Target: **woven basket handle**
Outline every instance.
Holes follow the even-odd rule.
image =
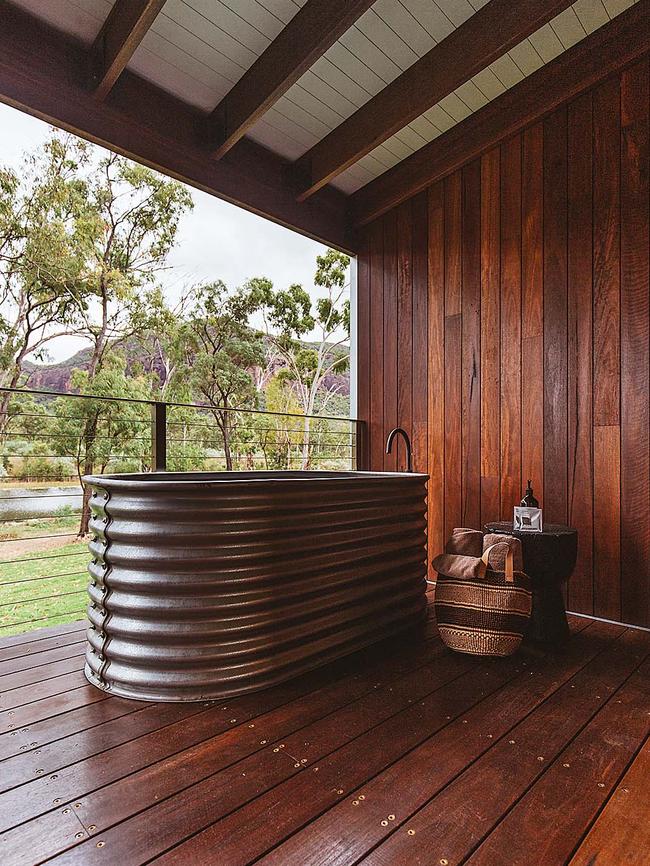
[[[514,583],[514,558],[512,548],[508,546],[505,565],[505,579],[507,583]],[[481,558],[483,565],[482,576],[485,576],[489,563],[489,554],[494,548],[501,544],[505,544],[507,542],[497,542],[486,549]]]

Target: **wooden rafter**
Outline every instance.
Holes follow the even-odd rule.
[[[636,4],[503,94],[352,195],[352,222],[356,227],[367,223],[484,153],[497,144],[550,113],[563,103],[650,51],[650,0],[639,0]]]
[[[97,99],[104,99],[111,90],[167,0],[117,0],[110,12],[90,51],[91,63],[91,87]]]
[[[237,151],[216,163],[207,148],[200,146],[198,131],[205,119],[203,114],[127,70],[122,73],[108,100],[102,102],[95,99],[82,75],[88,55],[78,43],[10,4],[0,5],[0,101],[122,154],[198,188],[323,242],[353,252],[345,233],[347,197],[332,187],[304,206],[296,202],[294,190],[286,176],[290,163],[249,139],[241,141]]]
[[[304,200],[391,136],[419,116],[570,5],[573,0],[491,0],[465,22],[313,147],[294,164],[300,191],[299,199]]]
[[[215,156],[219,158],[229,151],[245,133],[313,64],[372,4],[375,0],[308,0],[303,6],[217,106],[210,117],[208,133],[215,146]]]

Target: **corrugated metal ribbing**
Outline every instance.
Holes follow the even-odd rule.
[[[118,695],[146,700],[192,701],[226,696],[266,688],[420,622],[425,610],[426,540],[426,476],[417,474],[309,472],[270,472],[266,473],[169,473],[92,477],[85,480],[93,487],[90,598],[86,675],[91,682]]]

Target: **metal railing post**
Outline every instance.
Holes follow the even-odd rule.
[[[152,471],[166,471],[167,467],[167,404],[163,402],[153,402],[151,405],[151,428],[152,450]]]
[[[358,471],[368,470],[367,438],[366,421],[355,420],[355,426],[354,449],[354,468]]]

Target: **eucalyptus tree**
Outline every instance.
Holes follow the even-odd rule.
[[[71,136],[55,135],[37,151],[24,157],[22,170],[17,172],[9,168],[0,168],[0,383],[5,387],[14,388],[26,380],[25,361],[29,358],[42,360],[46,357],[48,344],[57,337],[75,332],[82,323],[82,312],[86,307],[91,289],[87,268],[93,230],[86,185],[83,174],[89,163],[89,145]],[[0,431],[5,432],[11,395],[6,391],[0,397]]]
[[[85,173],[86,196],[88,203],[87,237],[84,242],[87,253],[86,263],[87,301],[78,308],[79,323],[75,333],[90,343],[90,356],[85,373],[85,384],[92,392],[96,377],[101,373],[107,358],[124,349],[128,340],[149,332],[163,316],[164,302],[159,288],[155,282],[157,275],[166,265],[167,257],[176,240],[180,219],[193,205],[191,194],[184,186],[147,168],[115,154],[96,151]],[[84,475],[93,471],[98,418],[92,413],[87,413],[84,435],[86,460]],[[88,511],[88,490],[84,494],[84,516]]]
[[[125,359],[117,354],[111,354],[92,378],[87,371],[77,370],[73,372],[71,383],[74,389],[90,397],[82,399],[63,396],[55,399],[53,415],[49,427],[53,449],[60,455],[72,459],[80,483],[84,474],[103,473],[109,467],[141,471],[151,467],[151,447],[148,435],[150,420],[148,400],[151,393],[151,382],[147,376],[127,376]],[[87,534],[90,515],[89,494],[85,489],[83,498],[79,529],[79,537]]]
[[[317,409],[322,414],[326,413],[330,400],[341,392],[339,383],[328,386],[328,379],[334,374],[345,372],[349,365],[350,312],[346,276],[350,261],[349,256],[329,248],[324,255],[317,257],[317,267],[314,282],[327,293],[313,301],[309,293],[299,284],[294,284],[283,290],[275,290],[271,281],[265,278],[254,278],[244,286],[243,295],[249,297],[256,310],[261,311],[266,339],[284,365],[283,378],[291,382],[304,417],[302,424],[302,469],[310,468],[313,450],[311,417]]]
[[[164,299],[155,281],[176,241],[180,219],[193,205],[191,194],[184,186],[136,163],[70,136],[55,132],[40,150],[26,156],[23,172],[0,169],[0,383],[7,388],[28,382],[26,360],[43,360],[49,343],[61,335],[74,335],[88,342],[90,349],[86,373],[89,387],[102,368],[106,357],[124,349],[129,340],[151,332],[165,320]],[[0,394],[0,434],[5,428],[11,394]],[[87,436],[92,439],[94,422],[89,415]]]
[[[261,335],[249,326],[249,320],[256,307],[256,298],[249,291],[230,294],[222,280],[196,287],[187,305],[189,311],[178,334],[178,350],[180,362],[177,366],[177,376],[212,415],[219,431],[223,447],[226,470],[233,469],[232,436],[237,427],[244,427],[246,413],[236,414],[235,409],[255,408],[257,397],[252,370],[264,364],[265,348]]]
[[[155,282],[158,273],[166,267],[167,256],[175,244],[180,220],[193,205],[191,193],[181,184],[120,156],[109,153],[95,162],[87,177],[87,193],[92,216],[91,243],[87,264],[90,295],[89,303],[81,310],[82,322],[77,333],[89,341],[92,349],[87,372],[91,380],[100,367],[107,351],[150,328],[150,314],[160,315],[161,293]]]

